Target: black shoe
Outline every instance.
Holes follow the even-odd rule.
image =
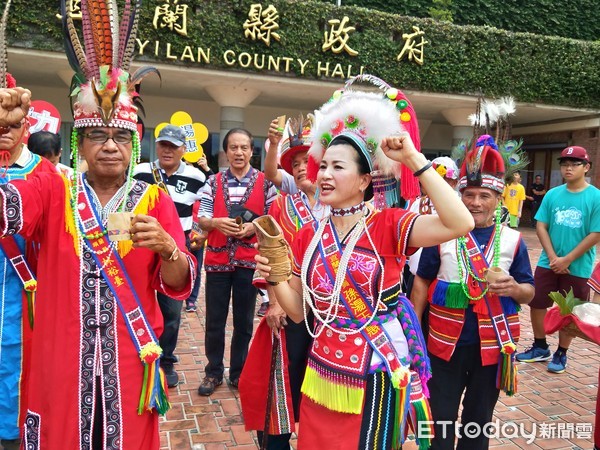
[[[167,386],[170,388],[176,387],[179,383],[179,378],[177,372],[172,368],[174,367],[166,368],[162,367],[165,374],[165,378],[167,383]]]
[[[230,378],[228,382],[229,386],[234,388],[237,389],[239,384],[239,378]]]
[[[209,396],[215,391],[216,387],[222,385],[222,380],[215,377],[206,376],[202,381],[198,389],[198,395]]]

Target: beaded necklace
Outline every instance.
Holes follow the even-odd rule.
[[[363,200],[362,202],[361,202],[357,205],[347,208],[331,208],[331,215],[340,217],[345,216],[354,215],[363,212],[365,204]]]
[[[469,262],[468,252],[466,246],[466,239],[464,236],[457,239],[457,261],[460,283],[463,291],[469,300],[476,301],[484,297],[487,293],[489,289],[489,284],[487,284],[486,279],[478,277],[473,271]],[[498,267],[500,258],[500,245],[501,223],[500,221],[501,211],[499,204],[496,210],[495,227],[493,242],[493,250],[492,267]],[[486,282],[486,287],[480,295],[476,296],[472,296],[464,279],[464,274],[463,261],[465,261],[465,265],[468,273],[473,279],[480,283]]]
[[[331,294],[321,294],[310,288],[308,271],[311,260],[322,240],[323,234],[329,219],[321,221],[318,229],[310,243],[303,259],[301,270],[301,280],[303,288],[303,310],[307,331],[312,338],[317,338],[327,328],[338,334],[350,335],[360,333],[373,321],[376,316],[383,292],[383,286],[385,275],[385,269],[377,251],[373,251],[381,269],[378,297],[372,313],[362,326],[347,331],[330,325],[338,319],[338,311],[347,309],[341,300],[341,290],[346,276],[348,265],[356,244],[364,231],[373,250],[376,249],[366,225],[365,215],[369,212],[364,210],[363,215],[351,233],[346,246],[343,250],[339,265],[336,271],[334,284]],[[313,332],[309,326],[307,305],[312,311],[316,320],[323,325],[318,331]],[[326,309],[319,309],[316,304],[316,300],[330,304]]]

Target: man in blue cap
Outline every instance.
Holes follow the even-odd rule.
[[[178,126],[170,124],[161,129],[156,140],[156,148],[157,160],[149,163],[144,163],[137,166],[133,177],[152,184],[157,184],[170,195],[176,206],[185,235],[188,248],[198,260],[196,281],[189,298],[186,301],[186,307],[195,309],[195,303],[200,287],[200,274],[203,246],[196,242],[191,242],[190,237],[193,222],[192,211],[194,203],[200,200],[200,192],[206,181],[208,175],[213,174],[206,165],[207,173],[202,171],[182,161],[186,148],[186,136],[183,130]],[[178,375],[173,366],[177,360],[173,353],[176,347],[181,316],[181,303],[161,293],[157,293],[158,300],[164,319],[164,331],[159,340],[163,353],[161,360],[161,366],[164,370],[168,386],[173,387],[179,383]]]

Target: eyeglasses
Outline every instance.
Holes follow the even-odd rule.
[[[561,167],[567,168],[571,168],[578,167],[584,165],[584,162],[560,162],[559,165]]]
[[[121,133],[117,133],[112,136],[106,133],[100,132],[94,132],[85,134],[82,135],[92,142],[96,144],[105,144],[111,138],[116,144],[123,145],[131,143],[132,139],[132,133],[128,132]]]

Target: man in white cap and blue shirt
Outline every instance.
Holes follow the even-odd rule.
[[[192,212],[194,203],[200,200],[200,192],[206,181],[207,174],[200,170],[182,161],[186,148],[186,136],[183,130],[178,126],[170,124],[161,129],[156,140],[156,150],[157,158],[154,162],[138,164],[134,174],[134,178],[153,184],[157,184],[170,195],[176,206],[188,247],[198,260],[198,272],[195,283],[189,298],[186,302],[187,306],[195,308],[195,302],[199,292],[203,245],[195,245],[189,240],[193,222]],[[178,375],[172,366],[177,360],[173,353],[177,343],[182,306],[180,302],[157,292],[158,301],[164,318],[164,331],[159,340],[163,353],[161,360],[161,366],[164,370],[168,386],[173,387],[178,384]],[[206,165],[208,176],[212,173]]]

